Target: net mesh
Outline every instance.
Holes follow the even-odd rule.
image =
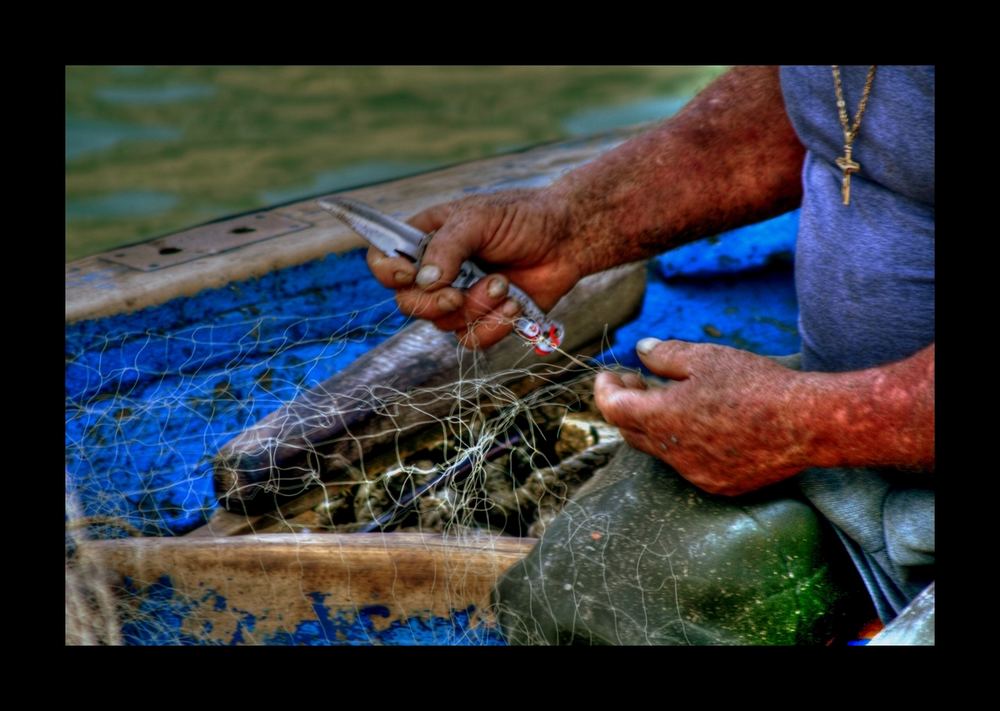
[[[462,352],[458,381],[432,388],[396,389],[389,383],[373,383],[380,423],[392,430],[395,410],[448,400],[448,413],[433,416],[422,433],[400,438],[361,461],[346,462],[339,478],[325,481],[298,504],[266,516],[243,515],[243,533],[284,533],[283,548],[262,552],[255,537],[236,535],[196,550],[170,546],[191,541],[220,508],[212,477],[212,459],[226,442],[339,371],[410,323],[396,308],[391,294],[369,277],[361,249],[133,313],[66,325],[67,643],[86,644],[372,644],[502,644],[487,607],[489,586],[500,568],[525,552],[496,541],[539,535],[569,496],[611,456],[621,439],[597,418],[589,395],[594,372],[608,364],[637,367],[631,346],[645,335],[716,341],[764,352],[792,352],[799,346],[794,330],[795,298],[786,269],[728,278],[727,272],[763,265],[789,250],[794,214],[754,241],[737,235],[728,244],[749,246],[734,259],[733,248],[713,241],[653,264],[643,312],[593,359],[570,353],[559,368],[532,365],[529,349],[519,367],[483,375],[475,355]],[[321,533],[354,533],[363,529],[399,533],[399,549],[384,543],[354,560],[346,549],[338,553],[348,570],[369,570],[382,555],[388,583],[390,600],[355,600],[345,608],[338,584],[313,577],[313,559],[330,560]],[[233,566],[264,573],[245,590],[233,581]],[[150,538],[163,545],[153,553],[129,547],[129,543]],[[431,533],[454,543],[453,549],[436,547],[419,535]],[[767,303],[766,314],[747,318],[747,303]],[[261,611],[289,605],[279,621]],[[530,376],[534,386],[526,391],[519,384]],[[406,604],[427,614],[406,614]]]

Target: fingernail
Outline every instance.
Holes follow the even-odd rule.
[[[501,307],[501,313],[507,317],[514,317],[520,312],[521,306],[518,302],[512,299],[508,299]]]
[[[440,268],[434,265],[425,265],[418,271],[416,278],[416,282],[418,286],[425,287],[429,286],[437,282],[441,276],[441,272]]]
[[[640,355],[645,355],[652,351],[658,344],[662,342],[661,339],[650,337],[639,340],[636,346],[636,350]]]
[[[400,270],[394,273],[394,282],[400,285],[405,285],[410,284],[413,280],[413,276],[412,272]]]
[[[455,294],[450,292],[440,295],[437,299],[437,305],[442,311],[449,312],[456,310],[461,305],[461,299]]]
[[[487,288],[487,295],[491,298],[498,299],[506,295],[508,288],[508,284],[507,279],[502,276],[495,276],[490,278]]]

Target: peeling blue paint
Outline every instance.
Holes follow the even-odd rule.
[[[133,580],[125,577],[124,586],[129,595],[140,599],[136,614],[125,620],[122,626],[122,636],[125,644],[142,646],[153,645],[197,645],[202,643],[199,638],[181,631],[183,622],[197,605],[196,601],[184,601],[175,597],[172,582],[168,576],[162,576],[144,588],[137,587]]]
[[[249,644],[310,646],[431,645],[476,645],[503,646],[505,642],[497,629],[473,627],[475,606],[452,611],[450,617],[430,616],[390,620],[391,612],[387,606],[373,605],[356,610],[330,609],[325,602],[328,595],[318,592],[308,593],[316,618],[299,621],[292,632],[284,631],[269,635],[254,636],[259,618],[251,612],[234,607],[229,608],[236,620],[236,627],[229,640],[209,639],[215,627],[209,619],[196,622],[207,613],[203,608],[211,605],[214,611],[226,610],[226,599],[214,590],[208,590],[201,597],[188,599],[176,593],[170,576],[162,576],[147,586],[139,586],[129,577],[124,578],[123,586],[136,611],[121,625],[125,644],[136,646],[161,645],[232,645]],[[183,631],[185,624],[201,628],[201,637]]]
[[[244,634],[244,631],[250,635],[254,633],[256,627],[257,619],[255,615],[247,611],[232,607],[231,610],[239,615],[235,632],[228,644],[232,646],[257,642],[252,637],[248,639]]]
[[[450,617],[431,616],[392,620],[387,627],[379,629],[391,615],[390,609],[382,605],[367,606],[356,611],[330,610],[325,603],[327,595],[316,592],[309,595],[317,619],[300,622],[293,632],[282,632],[264,639],[264,644],[287,645],[330,646],[338,645],[357,646],[383,645],[406,646],[448,645],[502,646],[506,644],[497,630],[471,626],[475,610],[474,606],[452,611]]]

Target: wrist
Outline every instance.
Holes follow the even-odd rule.
[[[796,423],[801,443],[804,467],[817,467],[828,468],[847,465],[842,446],[843,441],[850,438],[854,426],[849,412],[857,409],[858,394],[852,391],[842,374],[806,372],[796,374],[793,387],[792,407],[797,414]]]
[[[934,468],[933,372],[928,378],[921,371],[921,364],[911,360],[886,366],[842,373],[801,373],[796,384],[796,405],[807,467],[889,467],[919,469]]]
[[[595,264],[593,260],[593,250],[588,248],[588,239],[585,229],[586,221],[582,214],[587,207],[569,187],[568,183],[563,179],[539,191],[538,195],[543,211],[551,225],[548,231],[552,239],[558,262],[564,265],[572,275],[572,280],[574,284],[581,279],[606,268]]]

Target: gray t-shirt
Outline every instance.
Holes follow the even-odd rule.
[[[878,67],[852,156],[862,169],[851,177],[851,201],[847,207],[841,201],[842,170],[834,163],[844,152],[831,67],[784,67],[780,73],[787,111],[799,136],[808,150],[803,171],[804,193],[796,255],[796,279],[805,370],[831,371],[856,370],[905,358],[934,342],[934,67]],[[868,67],[841,67],[842,81],[849,119],[853,123]]]
[[[841,199],[842,172],[834,161],[845,153],[831,67],[782,67],[781,80],[787,113],[807,151],[803,172],[804,192],[796,254],[796,280],[803,347],[803,369],[830,372],[862,369],[906,358],[934,342],[934,67],[878,66],[868,104],[853,146],[853,157],[861,169],[851,177],[851,204],[844,206]],[[804,493],[835,525],[864,579],[883,620],[892,619],[933,577],[934,545],[933,521],[934,498],[931,475],[865,470],[812,470],[799,477]],[[861,98],[868,66],[841,66],[844,99],[851,124]]]

